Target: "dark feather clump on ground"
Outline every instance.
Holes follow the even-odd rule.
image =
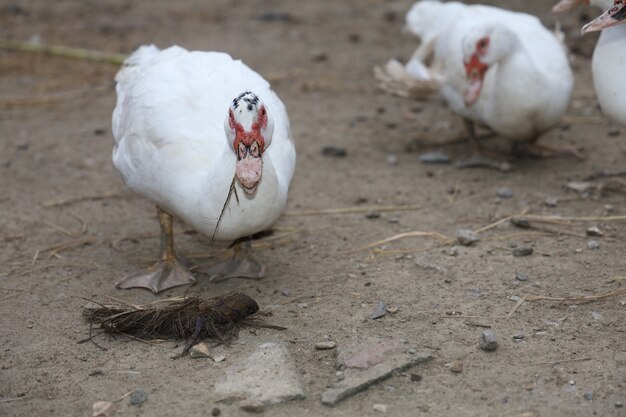
[[[247,317],[257,312],[259,308],[255,300],[243,293],[231,293],[221,296],[205,299],[194,296],[159,301],[144,305],[100,305],[95,308],[86,307],[83,311],[84,317],[92,324],[99,324],[106,333],[128,335],[141,339],[162,339],[189,340],[183,352],[184,355],[194,343],[203,339],[210,339],[220,342],[224,342],[234,337],[239,326]]]

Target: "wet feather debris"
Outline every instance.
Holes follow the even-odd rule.
[[[259,311],[259,307],[255,300],[242,293],[230,293],[221,296],[205,299],[195,296],[190,296],[161,300],[146,305],[114,304],[85,306],[82,313],[90,324],[98,324],[105,333],[125,335],[144,340],[164,339],[169,340],[188,340],[181,355],[187,354],[192,346],[200,340],[209,339],[222,343],[235,337],[239,328],[242,324],[279,329],[280,327],[246,322],[247,318]]]

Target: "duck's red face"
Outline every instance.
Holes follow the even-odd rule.
[[[599,31],[607,28],[613,26],[626,22],[626,0],[614,0],[614,3],[612,7],[594,20],[587,24],[582,29],[582,34],[595,31]]]
[[[482,37],[476,44],[474,53],[464,63],[468,83],[464,95],[464,101],[466,106],[470,106],[478,100],[482,89],[485,74],[490,67],[481,60],[488,52],[490,43],[490,37]]]
[[[589,5],[590,1],[591,0],[560,0],[554,7],[553,5],[552,12],[555,13],[560,13],[568,11],[572,9],[576,6],[580,4],[582,4]]]
[[[236,176],[240,184],[247,194],[254,194],[261,179],[263,168],[263,154],[271,138],[265,136],[271,136],[271,128],[268,128],[268,118],[267,111],[256,95],[250,92],[246,92],[234,99],[229,111],[227,133],[232,142],[233,149],[237,157],[236,168]]]

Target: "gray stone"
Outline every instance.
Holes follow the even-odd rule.
[[[381,318],[385,316],[387,312],[387,308],[384,302],[380,301],[377,306],[376,306],[372,315],[371,318],[375,320]]]
[[[516,280],[524,282],[529,280],[527,279],[529,278],[527,274],[522,272],[516,272],[515,275]]]
[[[452,246],[448,251],[448,255],[453,257],[458,255],[459,251],[457,246]]]
[[[461,229],[457,230],[457,240],[461,245],[465,246],[469,246],[479,241],[480,241],[480,239],[476,233],[474,231],[466,229]]]
[[[365,216],[368,219],[377,219],[381,217],[381,213],[377,211],[371,210],[367,212]]]
[[[512,217],[510,221],[513,226],[524,229],[528,229],[531,227],[530,223],[528,219],[524,217]]]
[[[502,187],[504,188],[499,188],[496,193],[498,197],[505,199],[512,198],[513,196],[513,192],[510,188]]]
[[[431,152],[427,152],[419,156],[420,162],[426,164],[445,164],[450,163],[450,157],[446,154],[440,151],[435,151]]]
[[[319,342],[315,343],[315,349],[320,350],[327,350],[334,349],[336,346],[336,342],[332,341],[321,341],[323,342]]]
[[[534,252],[533,248],[529,247],[520,247],[514,248],[512,252],[513,256],[518,257],[522,257],[531,255]]]
[[[388,165],[393,166],[397,165],[398,163],[398,156],[394,154],[388,154],[386,158],[387,162]]]
[[[592,250],[596,250],[600,248],[600,244],[598,241],[594,240],[589,240],[587,243],[587,249]]]
[[[589,236],[594,237],[601,237],[603,236],[603,232],[596,226],[592,226],[594,227],[590,227],[586,230],[586,234]]]
[[[221,409],[218,407],[213,407],[212,411],[211,412],[211,416],[216,417],[220,415],[221,413]]]
[[[550,196],[545,199],[544,203],[547,207],[551,207],[553,208],[557,206],[558,204],[558,198],[556,197]]]
[[[344,378],[334,383],[330,388],[323,393],[321,401],[324,405],[332,406],[349,397],[360,392],[377,383],[389,377],[396,372],[401,372],[412,367],[426,362],[432,358],[431,353],[425,351],[409,354],[407,344],[400,341],[390,340],[366,341],[358,340],[341,347],[338,352],[337,368],[346,368],[343,372]]]
[[[242,397],[252,402],[259,402],[264,405],[275,404],[287,401],[305,398],[304,389],[294,362],[286,347],[280,343],[267,343],[261,345],[245,359],[236,363],[227,369],[224,378],[215,384],[215,390],[217,394],[227,396],[237,396]]]
[[[247,412],[254,413],[261,413],[265,411],[265,404],[262,402],[258,400],[246,400],[241,403],[240,406],[241,409]]]
[[[322,148],[321,153],[323,156],[332,157],[342,158],[346,157],[348,153],[347,153],[346,149],[334,146],[327,146]]]
[[[450,366],[450,371],[453,373],[461,373],[463,370],[463,363],[459,361],[454,361],[449,364]]]
[[[512,334],[512,339],[517,342],[522,341],[525,337],[526,336],[522,333],[517,333],[513,335]]]
[[[591,314],[594,320],[599,320],[603,318],[603,315],[601,313],[594,311]]]
[[[593,399],[593,393],[589,392],[585,393],[584,394],[584,399],[588,401],[592,401]]]
[[[130,395],[130,401],[131,405],[137,406],[140,407],[146,402],[148,398],[148,394],[145,391],[137,389],[138,390],[133,390]]]
[[[482,331],[479,339],[479,345],[482,350],[489,351],[495,351],[498,346],[497,341],[495,335],[491,329],[487,329]]]

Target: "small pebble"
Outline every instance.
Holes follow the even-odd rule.
[[[513,197],[513,192],[510,188],[502,187],[504,188],[499,188],[496,193],[498,197],[505,199],[508,199]]]
[[[487,329],[482,331],[479,340],[479,344],[480,348],[486,351],[494,351],[497,349],[498,345],[496,340],[495,335],[491,329]]]
[[[385,316],[387,312],[387,308],[384,302],[380,301],[378,305],[376,306],[372,315],[371,318],[375,320],[381,318]]]
[[[591,314],[594,320],[598,320],[603,318],[603,315],[601,313],[594,311]]]
[[[514,249],[513,249],[512,253],[514,257],[522,257],[531,255],[534,251],[532,247],[527,247],[521,246],[523,247],[518,247]]]
[[[218,355],[213,357],[214,362],[221,362],[225,360],[227,358],[223,355]]]
[[[130,395],[130,401],[131,405],[137,406],[140,407],[147,401],[148,397],[147,393],[145,391],[141,390],[133,390],[131,394]]]
[[[419,159],[421,163],[428,164],[445,164],[450,163],[450,157],[446,154],[440,151],[435,151],[433,152],[428,152],[420,155]]]
[[[347,157],[347,153],[346,149],[338,147],[332,146],[327,146],[322,148],[321,153],[323,156],[332,157],[342,158]]]
[[[584,394],[584,399],[588,401],[592,401],[593,399],[593,393],[589,392],[585,393]]]
[[[525,337],[526,336],[522,333],[517,333],[512,336],[512,339],[515,341],[520,341],[524,339]]]
[[[596,250],[600,248],[600,244],[598,241],[594,240],[589,240],[587,243],[587,249],[592,250]]]
[[[260,413],[264,412],[265,408],[263,403],[261,401],[255,400],[250,400],[243,402],[240,406],[241,409],[247,412],[256,413]]]
[[[587,229],[586,232],[587,235],[593,237],[601,237],[603,236],[603,232],[596,226],[595,226]]]
[[[315,343],[315,349],[320,350],[327,350],[334,349],[336,346],[336,342],[332,341],[321,341],[323,342],[319,342]]]
[[[612,137],[616,137],[620,135],[620,129],[616,128],[613,128],[608,131],[608,136]]]
[[[617,401],[615,404],[615,407],[618,408],[619,408],[623,407],[623,403],[621,401]]]
[[[203,342],[192,346],[189,352],[190,357],[195,358],[205,358],[210,357],[208,346]]]
[[[524,229],[528,229],[531,227],[529,222],[527,218],[521,217],[515,217],[510,219],[510,221],[513,226]]]
[[[545,199],[544,204],[548,207],[553,207],[551,208],[557,207],[558,203],[558,198],[556,197],[550,196]]]
[[[364,216],[368,219],[376,219],[381,217],[381,213],[377,211],[371,210],[367,212],[368,213]]]
[[[422,380],[422,375],[414,373],[411,373],[410,376],[410,380],[413,382],[418,382]]]
[[[522,272],[516,272],[515,275],[516,280],[521,281],[523,282],[528,281],[528,275]]]
[[[384,404],[374,404],[373,407],[374,411],[382,413],[386,413],[387,411],[387,406]]]
[[[463,363],[459,361],[453,361],[450,365],[450,371],[454,373],[461,373],[463,370]]]
[[[466,229],[460,229],[458,230],[457,231],[457,240],[461,245],[465,246],[469,246],[479,241],[480,241],[480,239],[474,231]]]
[[[216,417],[220,415],[221,413],[221,409],[218,407],[214,407],[211,412],[211,415],[214,417]]]
[[[605,211],[610,213],[610,212],[614,211],[614,206],[610,204],[605,204],[604,207]]]
[[[458,255],[459,251],[457,246],[452,246],[448,251],[448,255],[453,257]]]
[[[388,154],[386,158],[387,162],[388,165],[393,166],[397,165],[398,163],[398,156],[394,154]]]
[[[519,302],[521,299],[521,297],[514,295],[510,296],[508,296],[507,299],[508,299],[515,302]]]

